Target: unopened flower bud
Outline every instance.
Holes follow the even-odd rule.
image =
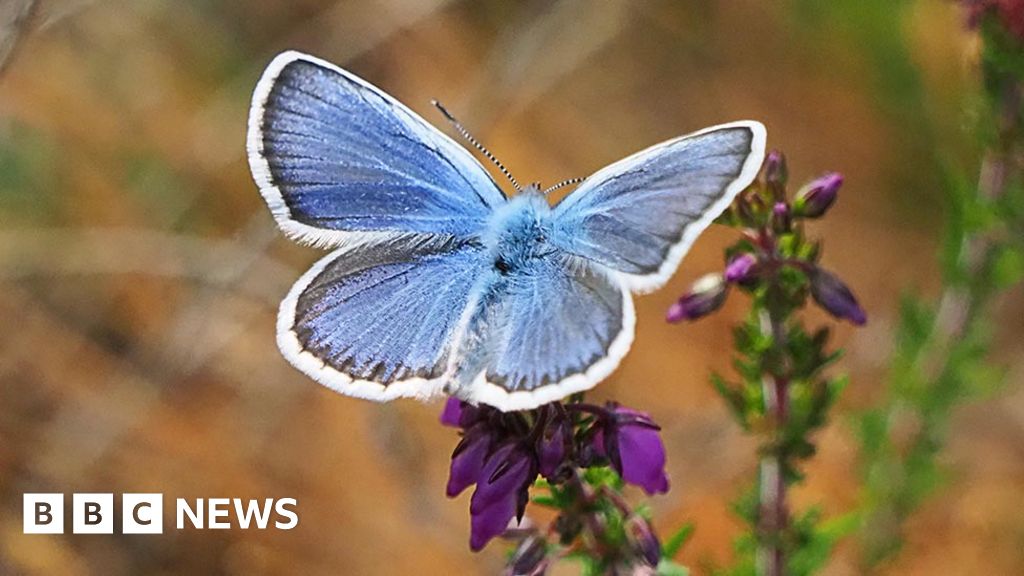
[[[685,294],[674,304],[670,308],[667,314],[667,321],[672,322],[678,322],[684,320],[695,320],[711,313],[722,305],[727,295],[728,285],[721,274],[713,273],[704,276],[696,281],[689,292]]]
[[[731,259],[725,268],[724,277],[727,282],[741,282],[747,279],[750,275],[757,262],[756,258],[753,254],[747,253],[743,253]]]
[[[627,520],[626,527],[629,540],[641,558],[649,565],[653,567],[657,566],[661,558],[661,548],[660,543],[649,522],[640,516],[634,515]]]
[[[765,180],[771,186],[776,187],[784,187],[788,179],[788,170],[784,155],[778,151],[771,151],[768,155],[765,161]]]
[[[813,298],[821,307],[834,316],[841,319],[846,319],[857,325],[862,325],[866,323],[866,313],[860,306],[855,297],[847,286],[835,276],[819,268],[815,268],[810,275],[810,290]]]
[[[772,214],[772,229],[778,234],[786,233],[791,227],[791,218],[789,205],[783,201],[778,201],[773,205]]]
[[[795,198],[794,209],[797,215],[807,218],[817,218],[823,215],[834,202],[844,179],[840,173],[831,172],[812,181],[799,190]]]

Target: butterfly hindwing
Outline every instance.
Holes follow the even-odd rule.
[[[387,240],[398,234],[419,234],[467,236],[479,231],[494,207],[506,201],[502,192],[471,154],[396,100],[357,77],[325,61],[295,52],[284,52],[271,62],[255,90],[249,121],[248,152],[253,175],[281,228],[293,238],[322,245],[337,245]]]
[[[612,164],[589,177],[555,207],[555,232],[551,238],[560,248],[619,273],[631,291],[645,292],[658,288],[670,277],[695,239],[755,177],[763,160],[766,136],[764,126],[757,122],[746,121],[717,126],[659,144]]]
[[[628,350],[633,338],[635,318],[631,296],[615,278],[610,278],[594,268],[563,254],[537,261],[528,268],[486,284],[480,291],[479,301],[460,342],[459,370],[468,372],[468,386],[458,391],[463,397],[506,410],[527,409],[588,389],[611,373]]]
[[[477,245],[453,241],[447,245],[401,239],[394,242],[338,250],[321,260],[297,282],[279,310],[278,343],[287,359],[302,371],[328,387],[349,395],[379,400],[405,396],[429,397],[440,392],[452,345],[452,336],[468,303],[473,285],[484,266],[484,251]]]

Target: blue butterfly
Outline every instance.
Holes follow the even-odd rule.
[[[656,290],[668,280],[695,239],[756,176],[764,156],[766,129],[755,120],[724,124],[658,144],[599,170],[553,207],[535,184],[508,198],[481,164],[466,150],[381,90],[329,62],[296,52],[284,52],[272,60],[255,89],[249,118],[247,150],[255,181],[283,233],[301,242],[334,249],[300,278],[280,306],[276,340],[285,357],[302,372],[342,394],[382,401],[400,397],[430,398],[445,393],[507,411],[532,408],[592,387],[614,370],[633,342],[635,315],[631,293]]]

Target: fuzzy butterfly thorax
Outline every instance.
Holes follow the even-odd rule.
[[[535,185],[531,185],[495,210],[487,225],[482,239],[492,258],[494,270],[500,274],[505,276],[520,272],[529,272],[531,266],[536,265],[538,260],[553,257],[557,251],[549,242],[552,230],[551,215],[552,211],[546,199]]]

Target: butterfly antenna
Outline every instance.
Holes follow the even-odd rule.
[[[432,100],[432,104],[439,110],[460,134],[463,137],[473,145],[476,149],[493,163],[511,183],[517,192],[521,192],[522,188],[517,181],[495,156],[492,154],[471,135],[451,114],[441,103],[436,100]]]
[[[577,178],[566,179],[543,190],[542,194],[546,196],[551,192],[566,186],[580,183],[585,179],[577,177]]]

